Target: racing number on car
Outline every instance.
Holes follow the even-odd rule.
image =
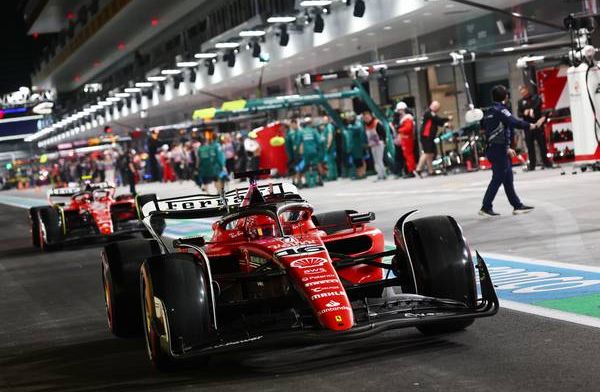
[[[325,247],[317,245],[309,245],[305,246],[295,247],[283,249],[274,252],[275,256],[279,257],[294,256],[306,254],[317,253],[325,250]]]

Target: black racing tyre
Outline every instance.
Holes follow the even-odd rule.
[[[177,253],[151,257],[143,263],[141,270],[140,287],[142,299],[142,309],[147,351],[150,359],[158,370],[170,370],[174,368],[177,355],[184,354],[184,349],[190,347],[200,347],[209,343],[212,337],[211,308],[211,302],[208,284],[201,265],[197,263],[193,255]]]
[[[140,308],[139,285],[139,276],[140,267],[145,259],[153,255],[160,254],[160,249],[158,243],[152,240],[133,239],[124,241],[114,242],[105,246],[102,252],[102,278],[108,325],[109,329],[115,336],[122,337],[140,336],[143,330],[142,317]]]
[[[44,207],[33,207],[29,209],[29,214],[31,229],[31,235],[32,245],[37,248],[41,247],[40,246],[40,238],[39,223],[38,210]]]
[[[321,230],[325,231],[328,235],[342,230],[348,229],[352,227],[349,216],[350,213],[354,213],[357,211],[349,210],[338,210],[336,211],[326,212],[312,215],[312,219],[314,224]]]
[[[448,216],[433,216],[413,220],[406,223],[405,230],[406,241],[414,270],[416,285],[416,292],[421,295],[440,298],[451,299],[462,302],[469,308],[475,308],[477,299],[477,293],[474,267],[470,252],[463,236],[461,228],[453,218]],[[432,334],[454,332],[464,329],[473,323],[473,319],[446,321],[420,325],[417,329],[426,334]]]
[[[57,207],[41,207],[37,210],[38,222],[37,226],[38,230],[39,244],[40,248],[44,251],[51,251],[59,248],[63,239],[63,228],[61,224],[61,216]]]

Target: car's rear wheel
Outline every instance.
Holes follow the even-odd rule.
[[[415,292],[421,295],[458,301],[464,304],[466,308],[474,309],[476,305],[477,295],[474,266],[469,249],[465,242],[461,228],[452,217],[444,216],[432,216],[409,221],[405,224],[404,233],[410,257],[410,261],[407,256],[404,261],[411,264],[410,268],[400,268],[405,274],[414,272],[414,278],[405,281],[411,281],[411,285],[405,284],[402,291]],[[460,331],[473,324],[474,319],[461,319],[424,324],[418,327],[421,332],[427,335]],[[399,256],[398,261],[403,259]]]
[[[50,251],[58,249],[60,247],[63,236],[60,219],[60,214],[57,208],[53,207],[42,207],[37,210],[37,230],[39,246],[43,251]]]
[[[141,303],[147,351],[150,359],[158,370],[169,370],[173,368],[177,357],[184,354],[187,349],[201,347],[209,342],[212,334],[210,305],[211,301],[207,282],[202,268],[191,254],[168,254],[149,258],[142,266],[140,279]]]
[[[29,211],[30,222],[31,228],[31,235],[32,245],[37,248],[41,247],[40,246],[40,242],[39,223],[38,211],[41,207],[32,207]]]
[[[141,312],[139,306],[139,272],[142,262],[148,257],[161,253],[156,241],[133,239],[134,240],[121,241],[108,244],[102,252],[102,278],[108,326],[110,331],[117,337],[128,337],[142,334],[142,327]]]

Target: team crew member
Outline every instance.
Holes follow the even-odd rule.
[[[347,116],[348,125],[347,125],[350,136],[349,151],[355,171],[352,179],[364,179],[366,176],[366,164],[364,159],[365,153],[365,148],[367,145],[367,140],[365,130],[362,123],[358,121],[354,112],[349,112]]]
[[[425,165],[427,165],[428,171],[431,176],[433,173],[433,160],[437,152],[435,141],[434,141],[437,136],[438,130],[439,127],[452,120],[451,115],[447,118],[438,116],[438,113],[441,108],[439,101],[433,101],[430,105],[428,110],[424,112],[421,128],[421,141],[423,153],[420,158],[416,168],[416,173],[420,176]]]
[[[377,177],[376,181],[385,180],[386,178],[386,171],[384,163],[384,157],[386,145],[386,132],[384,127],[373,115],[369,110],[363,112],[363,119],[369,147],[370,148]]]
[[[416,165],[414,153],[414,139],[415,125],[414,118],[411,113],[407,112],[407,104],[401,101],[396,105],[396,113],[398,117],[397,124],[396,149],[396,162],[398,162],[398,155],[402,156],[407,178],[415,176],[414,172],[416,168]]]
[[[506,105],[508,94],[504,86],[499,85],[492,89],[493,106],[486,112],[483,122],[487,139],[486,155],[492,165],[492,178],[484,197],[482,207],[479,214],[486,216],[496,216],[500,214],[493,212],[492,204],[500,185],[503,185],[508,199],[514,209],[513,214],[520,214],[530,212],[534,207],[525,206],[520,200],[515,191],[513,182],[512,159],[516,154],[511,145],[514,127],[528,131],[532,128],[539,128],[545,119],[540,119],[535,125],[522,121],[513,117]]]
[[[337,165],[336,158],[337,154],[336,147],[336,142],[335,138],[336,134],[336,130],[335,126],[331,122],[329,116],[323,114],[322,118],[323,124],[323,133],[325,157],[325,161],[327,168],[327,175],[326,179],[329,181],[337,180]]]
[[[299,133],[300,146],[299,149],[300,154],[304,163],[304,167],[302,171],[306,178],[306,185],[310,187],[317,185],[322,185],[322,180],[317,169],[319,162],[319,155],[321,147],[321,139],[317,130],[312,125],[311,118],[305,118],[303,125]]]
[[[299,126],[297,118],[291,118],[288,129],[286,130],[285,139],[285,145],[286,151],[288,158],[288,172],[293,178],[294,184],[298,185],[299,183],[301,174],[296,169],[296,167],[299,163],[300,159],[300,155],[298,150],[299,146]]]
[[[540,97],[536,94],[532,94],[527,86],[521,84],[519,91],[521,98],[518,103],[518,115],[525,121],[531,123],[535,123],[542,117],[541,108],[542,103]],[[547,146],[544,128],[536,128],[525,131],[525,136],[529,159],[528,169],[532,171],[536,169],[536,158],[535,141],[538,144],[543,163],[546,168],[551,168],[552,164],[547,155]]]
[[[216,188],[219,193],[223,190],[223,182],[221,179],[221,173],[226,172],[225,165],[225,157],[219,143],[215,141],[213,142],[210,137],[206,142],[201,144],[197,151],[198,159],[197,158],[198,165],[197,169],[198,171],[199,183],[203,191],[207,192],[209,184],[214,183]]]

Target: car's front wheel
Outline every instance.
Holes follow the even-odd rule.
[[[464,304],[465,308],[475,309],[477,300],[477,293],[474,266],[469,249],[465,241],[461,228],[453,218],[448,216],[432,216],[409,221],[404,224],[404,228],[397,227],[405,237],[407,249],[410,254],[398,254],[395,262],[401,265],[397,268],[405,275],[403,291],[433,297],[453,300]],[[428,335],[461,331],[474,323],[474,319],[460,319],[435,322],[421,325],[417,328],[423,333]],[[402,265],[409,266],[402,269]]]
[[[207,282],[202,268],[191,254],[167,254],[149,258],[142,264],[140,282],[142,315],[148,355],[155,367],[160,370],[169,370],[173,368],[178,357],[184,355],[189,349],[200,347],[209,343],[212,336],[211,311],[211,301]]]

